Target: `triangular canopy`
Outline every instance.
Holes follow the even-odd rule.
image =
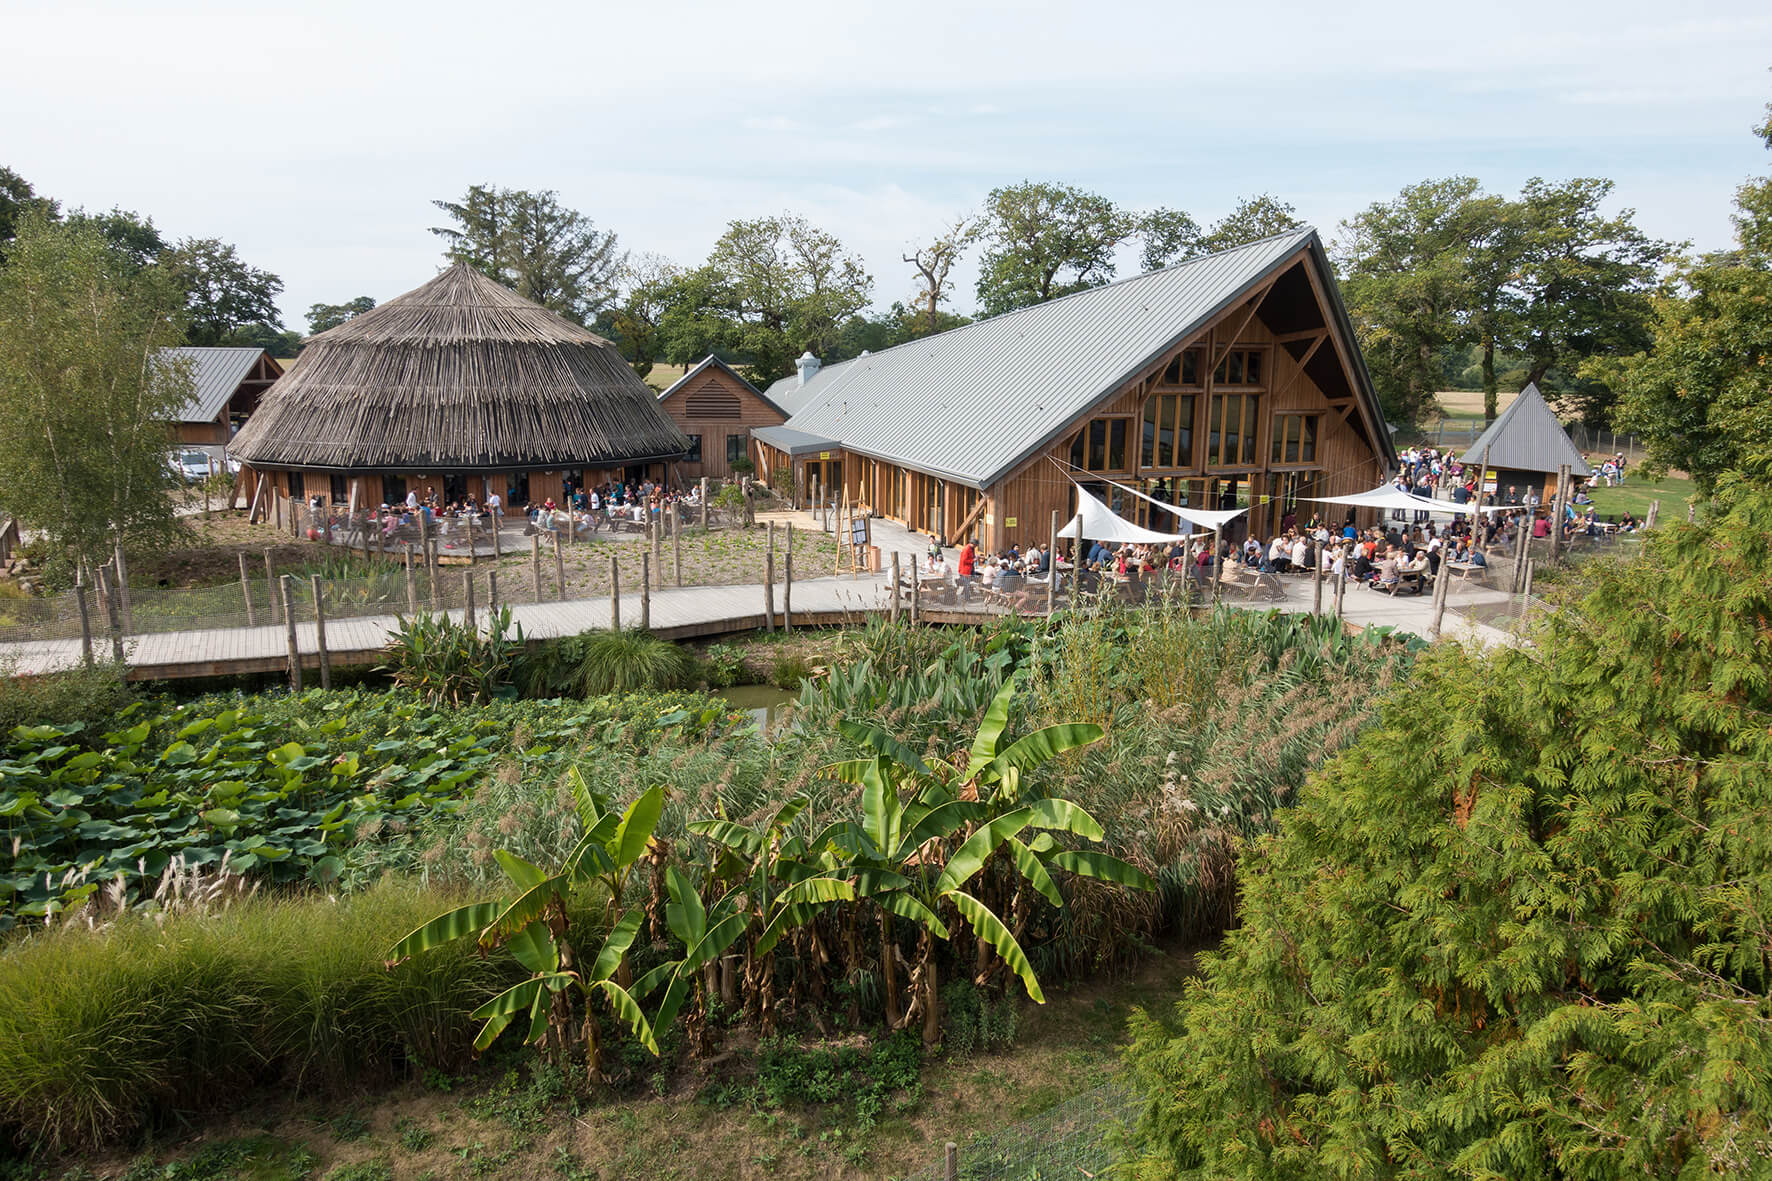
[[[235,438],[232,450],[253,466],[422,472],[498,469],[599,468],[681,457],[690,443],[611,343],[460,263],[428,283],[310,339],[295,363],[265,394],[256,413]]]
[[[1428,498],[1417,496],[1392,484],[1386,484],[1364,492],[1344,496],[1324,497],[1304,497],[1315,502],[1388,510],[1454,512],[1461,511],[1455,506],[1449,506]]]
[[[1497,418],[1462,457],[1465,463],[1483,463],[1486,452],[1490,468],[1555,474],[1566,463],[1576,478],[1590,478],[1592,472],[1533,382]]]
[[[1166,534],[1143,528],[1118,516],[1104,503],[1083,488],[1077,487],[1078,513],[1057,533],[1060,537],[1136,544],[1167,543],[1186,539],[1190,534]]]
[[[1247,507],[1228,510],[1207,510],[1175,505],[1155,498],[1135,488],[1113,481],[1106,481],[1116,487],[1161,508],[1180,519],[1206,530],[1220,530],[1225,524],[1248,511]]]

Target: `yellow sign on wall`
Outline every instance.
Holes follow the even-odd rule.
[[[1018,519],[1015,517],[1007,517],[1005,522],[1006,528],[1016,528],[1018,525]]]
[[[832,454],[828,451],[820,451],[819,456],[820,460],[829,460]]]

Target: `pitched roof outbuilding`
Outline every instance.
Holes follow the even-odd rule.
[[[693,380],[711,368],[722,370],[772,409],[786,417],[789,412],[775,403],[762,391],[758,389],[729,365],[715,355],[711,354],[691,368],[681,377],[658,395],[658,400],[662,403],[688,387]]]
[[[1320,271],[1333,308],[1325,310],[1351,347],[1352,334],[1317,234],[1306,227],[1108,285],[1073,294],[822,368],[803,384],[797,374],[771,384],[767,395],[791,413],[787,427],[812,437],[841,440],[848,449],[984,489],[1056,439],[1077,418],[1251,292],[1305,249]],[[1368,377],[1355,352],[1354,384],[1379,437],[1372,441],[1383,462],[1396,459]]]
[[[1463,462],[1482,462],[1486,451],[1490,468],[1552,473],[1567,463],[1576,478],[1589,478],[1592,471],[1542,396],[1535,383],[1531,383],[1490,425],[1463,456]]]
[[[267,391],[256,413],[235,439],[232,450],[249,464],[321,468],[414,471],[502,468],[598,467],[680,457],[689,443],[611,342],[536,305],[460,263],[420,287],[311,338],[289,372]]]
[[[214,421],[266,351],[258,347],[178,347],[163,350],[161,355],[190,361],[194,389],[192,399],[179,414],[178,422],[205,423]]]

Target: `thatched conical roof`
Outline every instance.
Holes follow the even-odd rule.
[[[310,339],[290,370],[271,387],[230,448],[244,462],[257,466],[427,472],[465,469],[606,467],[683,455],[689,442],[609,341],[536,305],[465,265],[457,264],[428,283]]]

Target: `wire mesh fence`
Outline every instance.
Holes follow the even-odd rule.
[[[974,1138],[959,1146],[956,1176],[963,1181],[1052,1181],[1099,1177],[1122,1160],[1143,1103],[1142,1096],[1122,1082],[1113,1082],[1076,1096],[1036,1116],[986,1136]],[[907,1177],[902,1181],[943,1181],[948,1175],[944,1158],[930,1167]]]

